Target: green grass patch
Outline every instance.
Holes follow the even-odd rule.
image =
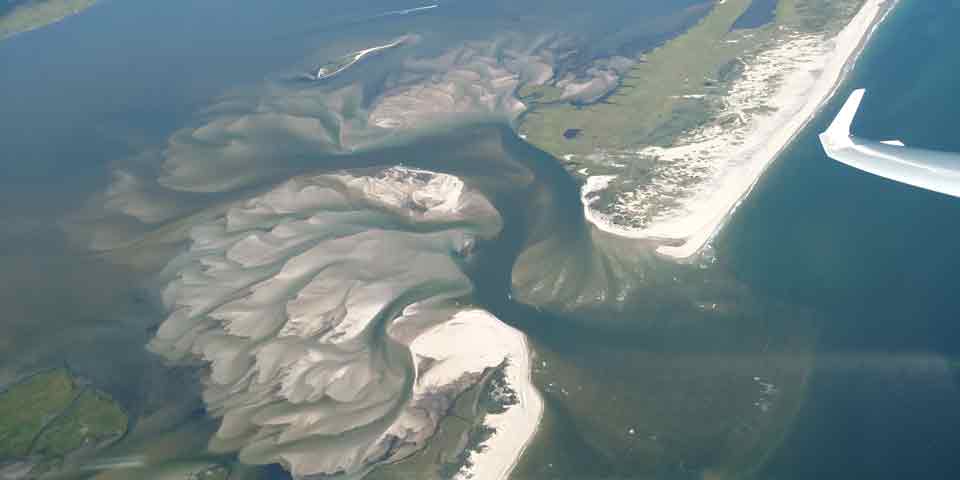
[[[560,159],[572,174],[585,167],[593,174],[630,174],[632,165],[626,164],[639,159],[632,152],[649,145],[669,146],[680,135],[715,120],[730,84],[743,74],[743,59],[748,59],[781,40],[783,27],[792,32],[831,34],[842,28],[863,4],[864,0],[780,0],[775,21],[760,28],[749,30],[731,30],[734,23],[749,6],[752,0],[728,0],[718,4],[693,27],[648,53],[625,75],[617,89],[603,101],[586,105],[557,101],[560,93],[555,85],[522,88],[517,94],[531,107],[519,122],[519,132],[530,143]],[[599,151],[611,154],[626,153],[618,158],[590,157]],[[573,130],[579,134],[565,137],[564,132]]]
[[[127,431],[128,417],[118,404],[107,395],[93,388],[81,386],[66,369],[57,369],[37,374],[4,390],[0,395],[0,461],[35,456],[43,464],[58,464],[67,455],[84,447],[98,447],[117,439]]]
[[[12,9],[0,15],[0,40],[16,34],[36,29],[51,24],[78,13],[94,5],[97,0],[30,0],[20,3]]]
[[[127,431],[127,416],[117,404],[104,394],[91,389],[84,390],[71,407],[45,429],[35,443],[32,453],[46,457],[62,457],[85,446],[94,446],[119,438]]]
[[[532,110],[521,120],[520,131],[531,143],[559,158],[569,154],[581,156],[601,150],[622,150],[635,148],[655,134],[663,138],[665,127],[672,125],[671,134],[706,117],[706,110],[699,106],[703,103],[682,96],[704,94],[709,87],[705,85],[750,45],[723,41],[735,21],[749,5],[751,0],[729,0],[715,6],[712,11],[690,30],[648,53],[625,77],[618,89],[603,102],[582,106],[565,103],[548,105],[536,102],[535,91],[524,92],[532,99]],[[570,139],[562,135],[569,129],[580,129],[582,134]],[[755,37],[745,42],[752,45],[761,40]],[[674,113],[679,111],[683,113],[680,118]]]
[[[0,395],[0,459],[22,457],[29,453],[34,440],[46,424],[51,421],[71,404],[78,392],[78,388],[68,373],[62,369],[39,374],[11,387]]]

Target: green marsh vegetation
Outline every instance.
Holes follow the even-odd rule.
[[[78,13],[94,5],[97,0],[0,0],[5,3],[0,3],[0,41],[14,35],[46,26]]]
[[[125,434],[128,424],[127,414],[106,394],[92,387],[84,385],[65,369],[55,369],[36,374],[0,392],[0,462],[26,459],[39,460],[42,465],[52,466],[63,461],[68,455],[86,448],[95,449],[117,440]]]
[[[646,172],[644,165],[631,165],[638,157],[618,156],[618,152],[633,152],[648,145],[669,146],[682,134],[716,119],[723,106],[723,98],[732,82],[741,77],[743,61],[782,41],[790,33],[828,33],[839,31],[863,4],[864,0],[780,0],[774,20],[760,28],[732,31],[732,26],[750,5],[751,0],[728,0],[717,4],[695,26],[644,55],[624,77],[613,92],[599,101],[589,104],[560,101],[560,90],[554,85],[521,89],[519,94],[531,109],[520,121],[519,131],[527,141],[561,160],[571,174],[588,167],[590,175],[617,173],[641,182]],[[564,136],[570,130],[579,132],[574,136]],[[599,151],[608,155],[591,156]]]

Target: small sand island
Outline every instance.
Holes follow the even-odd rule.
[[[781,0],[772,21],[756,28],[738,29],[737,22],[751,6],[751,0],[721,0],[696,26],[652,51],[626,73],[614,93],[588,104],[557,100],[555,84],[520,92],[530,110],[519,122],[519,135],[561,160],[566,168],[583,182],[582,197],[586,218],[599,229],[616,235],[654,241],[659,254],[679,260],[695,257],[709,242],[773,160],[832,95],[873,30],[897,2],[893,0]]]
[[[94,5],[97,0],[10,0],[0,3],[0,41],[14,35],[43,27],[52,24],[79,13]]]
[[[394,41],[386,44],[365,49],[348,54],[319,66],[315,72],[307,76],[312,80],[323,80],[331,78],[339,74],[353,66],[365,58],[402,45],[410,41],[414,38],[410,36],[402,36]]]

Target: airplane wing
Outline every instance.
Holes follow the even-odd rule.
[[[864,139],[852,135],[850,128],[865,93],[864,89],[858,89],[852,93],[832,123],[819,137],[826,153],[830,158],[863,171],[909,185],[953,196],[960,197],[960,154],[909,147],[898,140],[876,141]]]

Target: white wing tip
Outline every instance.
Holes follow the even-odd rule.
[[[865,93],[865,89],[857,89],[852,92],[825,133],[832,137],[846,137],[850,136],[850,128],[857,113]]]
[[[830,156],[833,150],[846,146],[852,143],[850,139],[851,135],[850,128],[857,113],[865,93],[865,89],[856,89],[850,95],[837,115],[827,129],[819,137],[824,148]]]

